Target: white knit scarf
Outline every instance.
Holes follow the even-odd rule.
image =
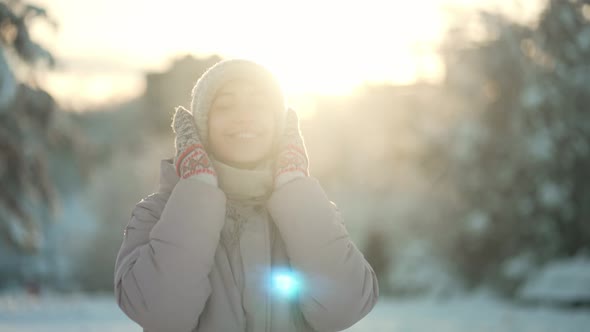
[[[271,194],[273,189],[273,182],[272,161],[269,159],[259,164],[253,169],[243,169],[234,167],[215,159],[214,156],[210,158],[217,173],[220,188],[227,196],[226,219],[221,235],[221,239],[228,250],[234,249],[239,240],[244,224],[253,218],[268,218],[265,206],[266,201]]]
[[[240,238],[245,223],[259,221],[269,223],[270,241],[271,249],[283,248],[271,254],[273,262],[282,265],[287,264],[288,260],[284,252],[284,246],[277,229],[271,221],[265,205],[273,190],[273,165],[271,160],[267,160],[251,170],[235,168],[210,157],[218,176],[219,186],[225,193],[227,198],[226,213],[226,220],[221,235],[221,241],[227,251],[230,264],[240,292],[244,297],[244,286],[245,278],[243,274],[242,255],[240,251]],[[288,326],[283,324],[294,324],[295,330],[307,330],[303,317],[297,306],[291,301],[278,298],[272,300],[272,318],[271,329],[281,329]],[[254,290],[246,290],[247,293]]]

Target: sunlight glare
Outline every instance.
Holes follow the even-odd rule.
[[[434,80],[441,77],[441,66],[435,46],[442,36],[444,29],[439,9],[444,0],[430,0],[419,2],[398,2],[374,0],[358,1],[316,1],[312,0],[288,1],[254,0],[246,2],[226,0],[199,2],[171,0],[164,5],[137,0],[118,2],[107,0],[90,4],[63,0],[39,0],[61,24],[56,36],[48,38],[57,57],[85,58],[85,64],[99,63],[107,61],[115,67],[126,67],[144,71],[164,70],[174,56],[189,53],[199,57],[217,54],[225,58],[240,57],[252,59],[270,68],[278,77],[287,93],[306,94],[345,95],[360,85],[369,82],[408,84],[422,77]],[[91,99],[96,99],[106,91],[102,82],[84,91],[95,94]],[[112,79],[122,76],[115,72]],[[104,18],[108,16],[108,22],[105,26]],[[90,11],[94,15],[83,15]]]

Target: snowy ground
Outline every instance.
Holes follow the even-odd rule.
[[[580,310],[564,310],[556,308],[540,307],[522,307],[494,299],[488,296],[472,296],[445,301],[438,301],[433,299],[399,300],[385,299],[365,318],[347,331],[354,332],[372,331],[377,332],[395,332],[399,331],[410,332],[420,331],[455,332],[471,331],[488,332],[575,332],[590,331],[590,309]]]
[[[520,307],[499,301],[487,296],[471,296],[453,300],[439,301],[430,299],[408,300],[403,301],[385,298],[381,298],[377,307],[364,319],[347,331],[351,332],[378,331],[397,332],[430,331],[434,330],[442,332],[449,331],[457,332],[470,331],[486,332],[491,331],[514,332],[573,332],[590,331],[590,310],[565,310],[543,307]],[[39,298],[11,295],[0,295],[0,331],[5,332],[45,331],[58,332],[82,331],[86,332],[99,331],[141,331],[141,328],[127,318],[117,307],[112,297],[106,295],[90,297],[82,295],[64,297],[60,296],[43,296]]]

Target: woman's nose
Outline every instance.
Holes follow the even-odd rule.
[[[234,120],[238,122],[251,122],[255,120],[256,120],[257,113],[255,109],[250,105],[240,105],[238,109],[238,112],[235,113],[235,117]]]

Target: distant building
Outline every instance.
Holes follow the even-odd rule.
[[[189,108],[191,97],[191,91],[198,78],[210,67],[223,59],[218,56],[212,56],[202,59],[198,59],[192,56],[188,55],[174,61],[168,70],[164,72],[150,72],[146,74],[146,90],[143,97],[146,107],[145,111],[149,114],[151,122],[156,130],[161,131],[168,131],[170,127],[170,122],[174,111],[174,107],[181,105]]]

